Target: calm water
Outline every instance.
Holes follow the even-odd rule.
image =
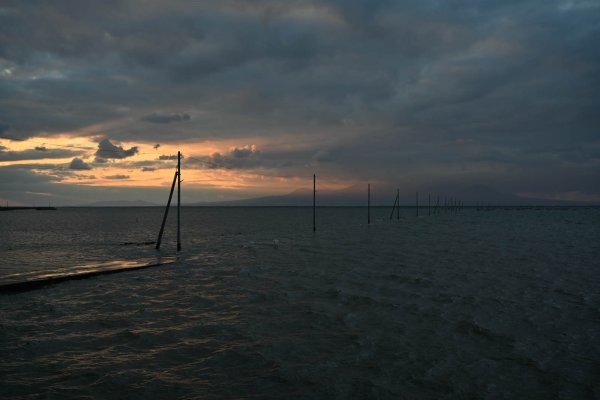
[[[490,398],[564,399],[600,397],[600,208],[477,211],[416,217],[413,210],[403,209],[400,221],[388,219],[389,209],[373,209],[371,226],[367,225],[365,208],[319,208],[315,235],[310,208],[185,208],[182,217],[183,251],[174,265],[62,283],[36,291],[0,297],[0,398],[300,398],[313,399],[380,398],[389,399]],[[0,212],[0,282],[71,268],[87,263],[152,258],[158,254],[151,246],[121,245],[155,240],[163,213],[159,208],[107,209],[72,209],[49,211]],[[174,255],[175,233],[173,224],[167,227],[162,255]]]

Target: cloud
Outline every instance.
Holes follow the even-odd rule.
[[[109,163],[107,162],[109,161],[103,158],[100,158],[96,157],[94,161],[95,164],[100,164],[100,165],[105,164]]]
[[[69,169],[74,170],[91,170],[92,168],[93,167],[86,163],[81,159],[79,158],[74,158],[71,162],[69,166]]]
[[[40,147],[35,147],[37,148],[18,151],[14,151],[8,150],[8,148],[4,146],[0,146],[0,161],[20,161],[31,160],[54,159],[67,158],[83,154],[83,151],[76,151],[64,149],[48,149]]]
[[[229,150],[232,157],[237,158],[247,158],[258,154],[261,153],[257,150],[255,145],[245,145],[247,146],[239,147],[235,147]]]
[[[128,175],[118,174],[114,174],[116,175],[111,175],[103,177],[106,179],[117,180],[125,180],[130,178],[130,176]]]
[[[342,151],[338,148],[332,148],[328,149],[322,149],[317,151],[312,157],[313,160],[323,162],[330,162],[334,161],[338,159],[341,152]]]
[[[144,172],[149,172],[156,171],[156,168],[152,167],[143,167],[142,170]]]
[[[120,146],[116,146],[107,139],[104,139],[99,142],[97,151],[95,152],[96,159],[121,159],[133,156],[138,153],[138,147],[134,146],[127,150]]]
[[[177,160],[178,158],[178,156],[176,155],[160,155],[158,159],[161,160]]]
[[[201,159],[203,167],[209,169],[242,169],[255,168],[261,165],[262,161],[260,156],[261,152],[257,149],[255,145],[247,145],[242,147],[232,147],[227,154],[222,154],[217,152],[210,156]]]
[[[259,143],[263,153],[244,148],[203,157],[203,168],[259,169],[266,174],[289,173],[299,176],[327,161],[327,171],[340,179],[375,177],[392,181],[398,172],[428,182],[458,179],[495,180],[503,191],[523,187],[522,176],[530,178],[531,192],[538,186],[551,186],[543,172],[560,166],[563,175],[583,184],[581,171],[592,170],[597,181],[598,165],[588,149],[598,145],[600,99],[591,88],[600,87],[600,62],[597,2],[568,0],[547,3],[541,0],[468,2],[409,2],[374,0],[278,2],[268,1],[191,2],[182,0],[146,2],[142,10],[132,1],[91,1],[75,5],[59,2],[45,8],[35,3],[9,0],[10,13],[2,15],[0,30],[0,132],[15,139],[78,132],[146,145],[201,142]],[[95,163],[130,157],[136,152],[106,142],[104,153],[99,145]],[[584,187],[560,188],[560,192],[587,191]],[[20,157],[0,150],[0,159]]]
[[[190,115],[185,113],[167,114],[161,114],[153,113],[143,117],[142,120],[148,122],[160,124],[166,124],[170,123],[190,120]]]

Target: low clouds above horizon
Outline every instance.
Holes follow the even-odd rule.
[[[0,162],[9,161],[24,161],[31,160],[54,159],[66,158],[82,154],[82,151],[63,149],[48,149],[44,147],[35,147],[34,149],[30,149],[18,151],[10,151],[4,146],[0,145]]]
[[[396,183],[397,176],[424,185],[457,182],[489,184],[501,191],[547,193],[578,192],[600,195],[597,185],[600,173],[600,102],[596,88],[600,87],[600,2],[568,0],[410,2],[382,0],[350,0],[279,2],[272,0],[246,1],[152,1],[127,0],[42,4],[10,0],[0,4],[0,137],[19,139],[46,137],[98,127],[99,142],[95,162],[129,160],[140,151],[136,145],[225,141],[236,144],[231,150],[208,153],[192,166],[214,170],[256,169],[267,176],[301,177],[316,170],[340,180],[376,180]],[[32,160],[63,156],[72,159],[82,154],[50,148],[46,150],[0,150],[0,161]],[[143,165],[147,175],[160,166]],[[244,144],[257,143],[253,151]]]

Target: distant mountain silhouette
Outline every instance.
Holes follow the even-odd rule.
[[[117,200],[113,201],[101,201],[89,203],[80,206],[87,207],[149,207],[158,206],[158,204],[153,203],[141,200],[136,200],[132,201],[126,200]]]
[[[465,206],[474,206],[478,204],[515,206],[536,205],[544,206],[555,205],[589,205],[594,204],[589,202],[567,201],[521,197],[516,195],[499,192],[487,186],[479,184],[475,185],[456,186],[444,188],[427,188],[419,191],[419,203],[422,207],[428,204],[428,196],[430,192],[432,206],[436,204],[438,194],[440,198],[440,205],[444,204],[444,199],[460,199]],[[298,189],[285,195],[269,196],[229,201],[209,202],[201,202],[185,205],[198,206],[312,206],[312,189]],[[363,185],[355,185],[339,190],[319,190],[317,185],[317,206],[363,206],[367,204],[367,183]],[[376,206],[392,206],[396,195],[396,188],[384,185],[371,185],[371,205]],[[400,188],[400,206],[414,206],[416,201],[415,191],[407,191]]]

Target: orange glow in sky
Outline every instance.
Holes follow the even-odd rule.
[[[28,165],[31,170],[37,173],[60,177],[57,183],[88,186],[127,187],[167,187],[171,184],[177,163],[176,159],[159,160],[161,156],[176,156],[178,151],[182,148],[182,177],[187,187],[228,189],[234,191],[252,190],[267,194],[283,194],[307,186],[308,178],[290,175],[286,176],[257,167],[239,169],[202,166],[202,161],[208,159],[215,154],[228,155],[239,144],[239,140],[203,141],[161,144],[155,148],[156,144],[112,141],[114,145],[127,149],[137,147],[138,151],[135,155],[119,159],[109,159],[102,163],[97,162],[95,156],[101,136],[76,136],[66,134],[49,138],[37,137],[20,141],[0,140],[4,152],[27,152],[35,157],[31,159],[23,157],[17,161],[0,161],[0,166],[19,165]],[[291,144],[284,138],[280,137],[267,142],[263,137],[252,140],[244,148],[259,151],[266,149],[301,149],[306,143]],[[319,183],[321,189],[342,189],[353,182],[322,179]],[[77,152],[63,157],[43,157],[44,152],[51,152],[57,150]],[[90,169],[70,169],[71,161],[79,157]]]

